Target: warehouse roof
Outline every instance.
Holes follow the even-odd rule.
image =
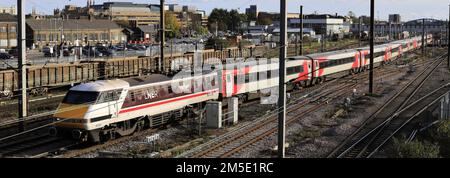
[[[63,28],[67,30],[73,30],[94,29],[98,30],[101,29],[122,29],[121,27],[114,22],[113,22],[109,20],[98,20],[78,19],[74,19],[56,20],[52,19],[52,20],[45,19],[47,20],[27,20],[26,22],[28,26],[34,30],[38,30],[55,29]]]
[[[157,28],[154,26],[146,25],[144,26],[138,26],[138,27],[142,32],[147,33],[152,33],[157,32]]]
[[[0,22],[17,22],[17,17],[14,15],[8,14],[4,13],[6,14],[0,14]]]
[[[136,4],[132,2],[106,2],[105,1],[104,6],[109,7],[147,7],[148,9],[149,5],[147,4]]]

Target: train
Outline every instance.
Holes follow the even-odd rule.
[[[68,91],[54,115],[55,122],[50,130],[51,135],[63,135],[77,140],[93,142],[102,142],[122,136],[126,136],[143,129],[158,127],[182,118],[188,113],[203,108],[208,101],[225,101],[229,98],[238,97],[241,102],[267,95],[267,89],[278,86],[279,62],[275,59],[269,60],[252,60],[213,65],[197,72],[193,70],[183,71],[173,77],[157,74],[127,78],[108,80],[102,80],[76,85]],[[288,90],[300,89],[324,82],[328,77],[339,74],[344,75],[363,72],[369,68],[370,62],[370,51],[368,47],[358,48],[313,54],[304,56],[296,56],[290,57],[286,60],[285,81]],[[374,65],[376,66],[388,63],[407,52],[417,49],[422,45],[422,37],[418,36],[385,44],[374,46]],[[425,39],[427,43],[432,43],[432,35],[427,35]]]

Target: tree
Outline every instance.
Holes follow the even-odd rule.
[[[167,31],[165,36],[168,38],[173,38],[180,37],[181,33],[181,25],[178,21],[175,16],[172,12],[166,12],[165,15],[165,27]]]
[[[228,29],[234,32],[238,31],[241,25],[241,23],[247,20],[247,16],[244,14],[240,14],[236,9],[235,11],[234,9],[230,11],[229,14],[230,21],[228,25],[228,26],[232,28],[230,28]]]
[[[205,48],[206,47],[208,49],[219,49],[217,50],[228,48],[230,45],[229,41],[225,39],[217,38],[209,38],[206,42]]]
[[[351,18],[353,23],[359,23],[359,18],[355,16],[357,15],[353,12],[353,11],[349,11],[347,15],[347,16]]]
[[[347,15],[352,18],[356,17],[355,13],[353,11],[349,11]]]
[[[247,15],[243,14],[241,14],[236,10],[232,9],[234,10],[229,11],[224,9],[220,9],[214,8],[216,9],[213,9],[209,17],[208,18],[208,23],[210,24],[209,28],[211,31],[215,31],[217,27],[218,32],[219,31],[224,31],[229,30],[234,32],[238,31],[242,22],[247,21]]]
[[[247,16],[247,20],[252,21],[256,21],[257,20],[257,16],[255,14],[251,13],[247,14],[244,14]]]
[[[257,23],[259,25],[269,25],[273,23],[271,18],[258,18]]]
[[[213,9],[209,17],[208,18],[208,22],[210,25],[210,29],[211,31],[215,31],[217,26],[217,30],[220,31],[224,31],[228,30],[228,28],[227,24],[229,24],[230,20],[228,11],[224,9],[219,8],[221,9],[214,8],[216,9]]]
[[[200,35],[205,35],[209,33],[208,28],[206,28],[202,26],[200,26],[199,28],[198,26],[197,33]]]

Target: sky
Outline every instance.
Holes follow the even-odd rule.
[[[376,0],[375,4],[376,8],[375,19],[387,20],[389,14],[396,13],[402,15],[402,21],[407,21],[422,18],[448,19],[449,13],[448,7],[450,0]],[[357,16],[362,15],[369,15],[370,11],[370,0],[288,0],[288,12],[299,12],[299,5],[304,5],[304,13],[327,13],[332,14],[337,13],[341,15],[347,15],[349,11],[353,11]],[[193,5],[200,9],[205,10],[209,13],[214,8],[239,9],[242,13],[250,5],[257,5],[259,11],[264,11],[275,12],[279,11],[279,0],[166,0],[167,4],[175,3],[182,5]],[[34,6],[38,12],[46,14],[51,14],[55,8],[62,8],[67,4],[72,4],[82,6],[86,6],[86,0],[26,0],[27,13],[31,11]],[[146,3],[159,4],[159,0],[109,0],[111,1],[125,1],[139,3]],[[0,0],[0,6],[7,6],[16,5],[16,0]],[[95,0],[96,4],[107,2],[108,0]]]

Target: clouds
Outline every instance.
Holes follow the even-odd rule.
[[[439,19],[448,19],[448,8],[449,0],[376,0],[376,11],[378,11],[377,15],[382,19],[388,19],[388,14],[397,13],[401,14],[403,20],[408,20],[425,17],[433,17]],[[369,15],[369,0],[288,0],[288,8],[289,12],[298,12],[300,2],[304,7],[305,13],[311,13],[315,12],[322,13],[332,13],[347,14],[349,10],[354,12],[358,15]],[[208,12],[212,9],[217,7],[222,8],[227,8],[240,9],[242,13],[249,5],[256,4],[260,11],[279,11],[279,0],[166,0],[166,3],[175,3],[184,5],[186,4],[193,5]],[[86,3],[86,0],[27,0],[27,10],[29,13],[34,5],[38,11],[49,13],[52,13],[53,9],[58,7],[61,8],[66,4],[77,4],[83,7]],[[125,1],[139,3],[148,3],[159,4],[159,0],[110,0],[113,1]],[[9,6],[15,4],[17,0],[0,0],[0,6]],[[96,3],[101,3],[109,0],[96,0]]]

